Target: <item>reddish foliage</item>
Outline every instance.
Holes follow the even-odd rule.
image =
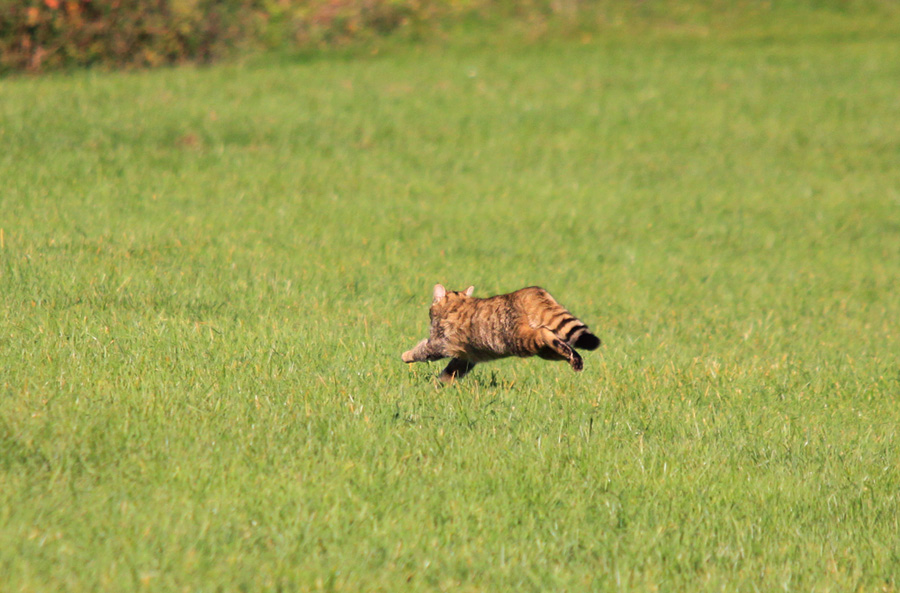
[[[100,65],[118,67],[141,67],[189,61],[202,62],[216,58],[237,44],[252,43],[267,45],[324,46],[389,35],[402,31],[418,34],[436,26],[442,18],[476,11],[486,6],[517,5],[510,0],[128,0],[0,0],[0,73],[17,70],[34,72],[63,67]],[[554,0],[527,0],[532,3],[541,4]]]
[[[229,23],[231,14],[253,2],[219,2],[208,0],[198,2],[189,11],[176,11],[168,0],[134,0],[127,2],[112,0],[28,0],[22,1],[0,0],[0,71],[15,70],[38,71],[70,65],[91,65],[100,63],[121,66],[149,66],[184,61],[206,61],[220,54],[243,33],[240,28]]]

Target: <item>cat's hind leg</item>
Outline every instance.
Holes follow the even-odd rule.
[[[542,328],[541,333],[543,344],[544,355],[538,354],[545,358],[552,359],[556,355],[569,363],[576,372],[583,370],[583,359],[574,349],[561,339],[553,332],[547,328]]]

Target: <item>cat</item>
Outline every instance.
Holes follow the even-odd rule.
[[[547,360],[566,360],[576,372],[583,370],[583,359],[574,349],[596,350],[602,341],[590,331],[587,325],[575,317],[542,288],[535,286],[521,289],[514,292],[482,299],[473,297],[474,287],[470,286],[464,292],[448,291],[440,283],[433,288],[433,300],[430,310],[431,325],[429,337],[401,355],[402,360],[408,363],[440,360],[448,357],[452,359],[440,375],[441,380],[448,382],[462,378],[478,363],[512,356],[527,357],[536,355]]]

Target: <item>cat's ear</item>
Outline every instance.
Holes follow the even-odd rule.
[[[443,299],[446,295],[446,290],[443,285],[439,284],[435,284],[433,291],[433,299],[435,302]]]
[[[471,297],[474,292],[474,286],[470,286],[466,289],[465,294],[467,297]]]

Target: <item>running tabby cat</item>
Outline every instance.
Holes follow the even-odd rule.
[[[440,376],[444,382],[464,377],[477,363],[511,356],[528,357],[536,355],[547,360],[566,360],[575,371],[582,371],[584,361],[574,348],[590,350],[598,348],[601,342],[586,325],[562,306],[545,290],[539,287],[529,287],[507,294],[482,299],[472,297],[474,287],[470,287],[463,292],[447,291],[440,283],[434,287],[430,316],[431,320],[430,337],[402,354],[402,360],[407,363],[433,361],[448,357],[452,359]]]

